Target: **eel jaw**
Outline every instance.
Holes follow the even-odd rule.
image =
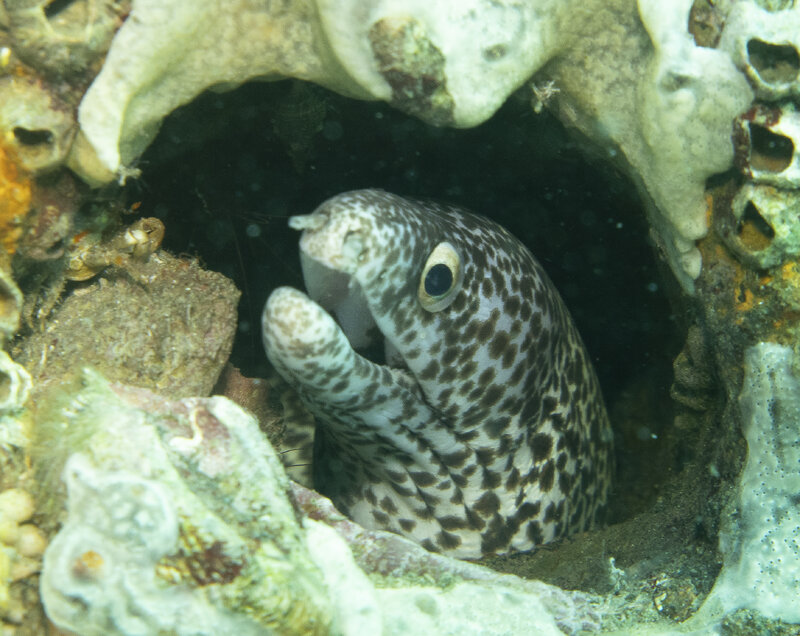
[[[399,351],[381,332],[374,319],[362,287],[355,276],[356,271],[368,257],[370,224],[368,219],[358,214],[330,214],[326,209],[319,209],[310,214],[292,216],[289,221],[290,228],[302,231],[300,242],[300,258],[304,281],[308,297],[333,315],[353,348],[372,361],[396,368],[408,369]]]
[[[336,317],[337,321],[354,349],[363,349],[375,344],[377,335],[382,336],[373,318],[361,287],[353,277],[343,271],[334,269],[313,258],[301,249],[301,266],[308,297]]]
[[[354,349],[363,349],[376,344],[376,335],[382,336],[375,323],[363,292],[354,275],[365,250],[363,221],[356,215],[331,215],[325,210],[318,210],[310,214],[293,216],[288,220],[291,228],[303,231],[300,240],[300,256],[304,282],[309,298],[334,315]]]

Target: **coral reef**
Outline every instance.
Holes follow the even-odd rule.
[[[33,77],[0,76],[0,129],[3,133],[3,141],[13,152],[20,166],[30,172],[42,172],[54,169],[64,162],[72,144],[76,129],[71,105],[47,86]]]
[[[751,104],[753,92],[726,52],[697,44],[688,30],[692,0],[666,3],[638,2],[638,16],[631,13],[629,2],[616,0],[597,8],[583,25],[584,35],[546,70],[561,91],[552,99],[561,117],[607,148],[612,156],[621,152],[650,203],[648,211],[655,237],[685,289],[690,291],[701,267],[701,255],[693,243],[707,232],[705,183],[709,176],[728,170],[734,158],[730,135],[732,120]]]
[[[165,116],[209,87],[234,86],[253,78],[295,77],[310,80],[362,97],[369,96],[345,76],[331,55],[314,17],[316,10],[310,0],[286,4],[239,0],[235,4],[216,0],[197,5],[175,0],[167,3],[153,0],[132,0],[130,15],[114,37],[102,69],[81,102],[78,116],[80,132],[69,158],[69,166],[92,183],[102,183],[124,173],[151,142]]]
[[[42,482],[59,491],[56,481],[62,466],[68,494],[66,520],[46,550],[42,580],[42,595],[48,615],[58,626],[80,633],[261,633],[267,629],[281,633],[326,633],[333,619],[318,569],[310,558],[293,506],[284,494],[289,485],[275,455],[263,440],[254,419],[224,398],[170,402],[144,390],[110,386],[98,376],[87,372],[70,394],[60,387],[47,399],[63,403],[35,423],[42,438],[35,461],[48,476]],[[63,430],[58,446],[49,442],[56,430]]]
[[[62,491],[55,482],[62,466],[67,489],[67,518],[45,552],[41,591],[49,618],[61,628],[83,634],[104,633],[263,633],[407,633],[411,630],[444,633],[506,633],[533,629],[542,634],[572,633],[598,625],[598,599],[588,595],[566,593],[545,584],[525,581],[434,555],[394,535],[366,532],[341,517],[324,498],[290,483],[254,419],[225,398],[166,400],[146,391],[110,384],[88,371],[76,384],[55,389],[48,399],[61,405],[37,421],[38,434],[44,438],[35,459],[45,474],[41,485],[51,493]],[[58,444],[50,443],[54,430],[63,431]],[[297,504],[310,516],[298,516]],[[493,603],[475,602],[490,595]]]
[[[473,126],[487,119],[498,109],[505,99],[546,62],[570,44],[572,32],[566,25],[576,7],[576,2],[547,1],[532,3],[447,0],[434,4],[418,0],[411,0],[400,4],[379,0],[343,3],[327,0],[318,0],[317,5],[323,30],[337,58],[353,80],[375,98],[386,100],[398,108],[437,125]]]
[[[730,8],[724,18],[725,26],[721,34],[719,45],[720,49],[727,51],[738,68],[743,70],[752,84],[758,99],[772,101],[800,96],[800,78],[797,73],[800,68],[800,37],[797,32],[800,25],[800,13],[795,3],[745,2],[730,2]]]
[[[486,568],[428,552],[413,542],[391,533],[366,530],[342,516],[326,498],[297,484],[292,484],[293,499],[310,520],[322,522],[335,529],[347,544],[358,567],[368,576],[383,615],[384,634],[421,633],[528,633],[532,629],[545,633],[568,634],[596,631],[607,608],[598,596],[564,591],[537,581],[525,581],[515,576],[501,575]],[[357,613],[361,609],[349,599],[342,604],[346,612]],[[325,562],[330,558],[317,548],[314,552]],[[314,527],[308,520],[305,525]]]
[[[102,69],[83,99],[79,112],[80,130],[68,164],[91,183],[104,183],[125,171],[152,140],[164,116],[209,87],[237,85],[249,79],[282,76],[310,80],[349,96],[385,100],[430,122],[469,127],[487,119],[508,96],[567,42],[563,25],[571,4],[551,1],[536,9],[524,3],[499,3],[482,1],[440,3],[435,10],[429,3],[411,2],[401,8],[384,2],[356,3],[342,7],[340,3],[305,0],[285,7],[242,0],[234,6],[218,1],[203,4],[202,10],[176,0],[167,5],[149,0],[132,0],[130,16],[114,38]]]
[[[70,114],[63,123],[23,121],[16,111],[1,119],[2,127],[42,142],[22,144],[45,158],[23,162],[39,169],[65,162],[90,183],[98,184],[135,174],[135,163],[154,137],[166,115],[208,88],[227,88],[254,78],[292,77],[316,82],[350,96],[384,100],[435,125],[474,126],[490,117],[510,94],[546,64],[552,104],[566,120],[614,152],[621,152],[651,201],[651,221],[678,277],[689,291],[701,267],[700,253],[692,244],[707,232],[705,181],[731,167],[730,122],[751,104],[754,93],[764,100],[793,95],[791,44],[785,44],[786,21],[745,1],[712,7],[686,0],[677,3],[639,2],[637,17],[626,0],[583,7],[573,2],[547,2],[542,5],[483,1],[430,3],[408,0],[400,6],[379,1],[352,5],[306,0],[286,8],[243,0],[234,7],[222,2],[205,3],[201,11],[175,0],[168,6],[148,0],[131,0],[129,15],[109,43],[111,31],[128,9],[98,2],[90,20],[63,10],[59,27],[76,33],[84,26],[84,42],[57,40],[72,64],[83,58],[72,49],[91,51],[91,59],[110,45],[102,67],[80,102],[77,135]],[[41,104],[30,111],[56,118],[64,111],[46,90],[14,80],[9,90],[39,90],[41,97],[11,95],[7,104]],[[20,20],[10,19],[11,41],[20,43],[20,58],[41,67],[41,54],[30,49]],[[775,47],[785,52],[782,76],[769,61]],[[30,24],[41,26],[42,14],[34,10]],[[166,10],[172,19],[160,19]]]
[[[3,634],[43,633],[46,628],[37,595],[40,552],[50,542],[43,585],[51,619],[80,633],[138,632],[156,625],[176,630],[181,613],[198,631],[339,630],[346,633],[488,629],[571,633],[595,629],[664,632],[703,606],[682,628],[735,634],[792,632],[800,618],[787,597],[797,594],[796,473],[787,468],[795,460],[800,294],[798,207],[800,128],[800,7],[790,0],[656,0],[386,2],[119,0],[6,0],[0,8],[0,534],[0,616]],[[288,99],[264,103],[225,123],[202,121],[182,137],[196,141],[262,127],[309,179],[292,181],[298,192],[318,181],[325,195],[350,187],[376,186],[371,165],[354,178],[345,167],[323,180],[314,164],[315,142],[352,136],[322,87],[362,100],[378,100],[435,126],[468,127],[488,119],[511,94],[539,115],[546,110],[582,136],[579,143],[631,175],[642,196],[652,238],[681,286],[672,290],[672,318],[690,333],[674,365],[673,399],[680,405],[672,426],[657,427],[661,404],[629,402],[618,424],[625,448],[623,478],[649,482],[634,493],[616,493],[633,511],[621,523],[527,558],[492,563],[498,567],[605,594],[603,613],[596,597],[571,594],[432,557],[397,538],[360,531],[310,492],[289,486],[252,421],[224,400],[169,401],[87,375],[76,385],[67,379],[87,363],[108,377],[174,397],[209,394],[230,352],[238,294],[227,279],[159,250],[166,213],[122,223],[131,190],[118,189],[148,167],[139,161],[167,115],[208,89],[224,91],[250,80],[297,79]],[[297,479],[309,479],[309,449],[301,439],[283,439],[278,403],[286,416],[314,424],[280,386],[230,375],[217,388],[235,394],[257,413]],[[207,209],[201,192],[198,215],[220,252],[242,254],[224,230],[229,201],[251,186],[274,217],[300,212],[270,189],[278,171],[237,150],[219,181],[238,171],[246,176]],[[394,121],[373,161],[412,175],[424,171],[419,129]],[[568,222],[553,231],[532,220],[522,231],[547,243],[571,232],[570,223],[591,224],[591,212],[560,205],[559,190],[581,184],[579,170],[540,186]],[[547,160],[535,150],[553,141],[546,132],[512,155],[532,173],[518,178],[498,152],[500,178],[485,188],[512,192]],[[597,240],[584,253],[624,261],[630,256]],[[715,549],[720,524],[724,569],[708,601],[702,602],[717,572]],[[443,143],[444,131],[424,129],[429,147]],[[273,224],[260,244],[281,251]],[[465,194],[455,180],[434,195]],[[599,260],[580,265],[608,277]],[[622,223],[622,217],[603,211],[602,223]],[[388,110],[376,108],[367,115],[386,122]],[[114,601],[128,599],[138,618]]]
[[[82,75],[97,65],[108,48],[110,41],[129,9],[130,2],[126,0],[88,0],[53,6],[46,0],[7,0],[4,4],[4,15],[11,38],[11,44],[15,53],[23,61],[46,75],[59,78]]]
[[[591,9],[573,3],[551,2],[535,8],[526,4],[481,2],[429,4],[409,0],[401,7],[377,1],[350,7],[324,1],[294,4],[291,10],[265,9],[243,2],[236,12],[212,2],[201,11],[185,11],[177,0],[171,8],[176,20],[158,21],[160,7],[142,0],[132,2],[131,16],[113,40],[105,65],[80,104],[79,131],[68,164],[91,183],[100,183],[125,174],[154,136],[164,116],[208,87],[237,84],[254,77],[287,76],[314,81],[347,95],[382,100],[436,125],[473,126],[487,119],[515,89],[546,63],[554,104],[563,117],[606,146],[622,152],[652,202],[651,218],[676,273],[689,290],[701,267],[700,254],[692,244],[708,231],[704,194],[706,178],[729,169],[734,158],[729,133],[732,119],[746,109],[754,97],[745,75],[733,63],[750,64],[735,53],[750,32],[733,8],[729,24],[719,10],[705,20],[719,19],[723,48],[698,45],[685,26],[690,23],[691,1],[669,4],[640,2],[639,17],[631,13],[630,3],[619,0]],[[257,38],[267,23],[285,25],[278,38],[278,28],[270,26],[271,38]]]

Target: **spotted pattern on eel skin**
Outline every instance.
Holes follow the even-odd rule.
[[[306,284],[312,298],[290,287],[277,288],[267,301],[261,323],[267,357],[316,418],[313,458],[314,485],[344,513],[363,526],[403,534],[431,550],[464,558],[526,550],[594,526],[606,508],[612,469],[612,437],[604,405],[589,357],[562,301],[538,262],[518,240],[492,221],[456,208],[410,201],[376,189],[344,193],[326,201],[312,214],[292,218],[290,226],[304,230],[300,246]],[[368,339],[368,328],[352,326],[353,317],[369,321],[385,339],[387,365],[377,364],[357,353],[348,339],[362,343]],[[342,328],[322,305],[336,313]]]

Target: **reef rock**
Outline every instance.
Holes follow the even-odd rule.
[[[145,261],[117,259],[124,267],[111,267],[93,282],[67,296],[49,319],[46,328],[22,340],[14,358],[30,370],[38,390],[52,380],[59,381],[67,374],[85,365],[96,367],[111,379],[144,387],[172,396],[209,395],[230,353],[236,328],[236,308],[240,294],[231,281],[219,273],[202,270],[196,262],[178,258],[159,250]]]
[[[436,125],[473,126],[489,118],[512,92],[568,42],[570,11],[578,3],[553,0],[535,3],[448,0],[436,3],[413,0],[401,3],[381,1],[343,3],[307,0],[285,4],[238,0],[234,3],[215,0],[199,4],[180,1],[132,0],[130,14],[114,38],[103,68],[79,105],[79,132],[68,164],[90,182],[103,183],[125,172],[153,139],[165,115],[209,88],[230,88],[253,78],[270,79],[289,77],[313,81],[350,97],[381,99]]]
[[[274,451],[261,435],[256,419],[225,398],[166,400],[147,391],[111,384],[88,370],[74,386],[54,389],[35,425],[42,443],[34,458],[43,492],[50,493],[48,509],[56,511],[66,483],[66,517],[46,549],[40,591],[48,617],[59,627],[81,634],[173,633],[177,634],[340,633],[344,634],[463,633],[571,633],[598,626],[597,598],[503,575],[435,555],[397,536],[366,532],[343,518],[319,495],[290,484]]]
[[[225,90],[253,79],[294,78],[314,82],[350,97],[382,100],[435,126],[474,127],[489,118],[512,92],[531,79],[536,110],[548,102],[563,121],[580,129],[613,156],[621,155],[645,194],[657,239],[685,289],[691,291],[703,263],[694,243],[708,232],[706,180],[730,169],[734,164],[733,121],[750,107],[754,98],[770,102],[798,96],[797,7],[771,10],[749,0],[732,2],[615,0],[513,2],[482,0],[427,2],[420,0],[349,2],[305,0],[290,3],[210,0],[200,4],[180,1],[131,0],[128,14],[102,5],[83,42],[53,39],[48,59],[59,60],[72,50],[91,51],[92,64],[111,41],[101,68],[80,100],[76,127],[70,107],[62,105],[57,90],[26,77],[2,79],[0,90],[8,96],[0,110],[0,128],[10,133],[26,166],[41,171],[64,163],[95,186],[136,173],[135,164],[169,113],[208,89]],[[39,2],[33,23],[17,10],[9,13],[10,52],[47,72],[54,73],[25,33],[43,20]],[[65,10],[59,18],[59,32],[75,34],[87,18]],[[62,73],[74,71],[66,62]]]
[[[703,39],[692,0],[666,3],[649,1],[576,2],[404,1],[336,2],[304,0],[287,6],[240,0],[233,6],[215,0],[199,7],[180,1],[133,0],[130,15],[112,41],[105,64],[79,105],[79,131],[67,163],[89,182],[101,183],[126,174],[155,135],[165,115],[208,88],[228,88],[254,78],[292,77],[315,82],[351,97],[382,100],[435,125],[469,127],[487,120],[511,93],[544,67],[546,83],[532,84],[537,104],[550,101],[564,121],[576,126],[614,154],[620,152],[650,200],[651,219],[660,242],[681,282],[689,291],[701,268],[701,255],[693,243],[707,233],[705,186],[708,177],[728,170],[733,164],[732,121],[752,103],[754,92],[747,78],[758,76],[747,44],[756,32],[780,40],[782,22],[747,2],[724,3],[709,10],[720,29]],[[795,90],[760,79],[755,89],[764,94],[783,94]],[[796,9],[785,13],[796,22]]]
[[[370,97],[345,75],[328,49],[315,16],[315,8],[311,0],[283,3],[251,0],[191,2],[180,0],[132,0],[130,14],[114,38],[102,69],[81,102],[78,117],[80,129],[68,164],[88,181],[95,183],[107,182],[133,163],[154,138],[164,117],[208,88],[231,88],[253,78],[272,79],[291,77],[314,81],[360,98]]]
[[[790,348],[772,343],[760,343],[747,350],[745,358],[745,379],[740,401],[748,450],[747,460],[738,484],[738,497],[720,535],[720,548],[725,564],[701,611],[692,619],[693,624],[702,623],[712,616],[744,608],[758,611],[765,617],[790,623],[800,623],[800,543],[800,512],[796,503],[800,490],[800,427],[800,383],[792,370],[793,354]]]
[[[631,11],[632,3],[620,0],[597,4],[590,18],[578,23],[582,34],[545,72],[560,90],[552,102],[563,120],[575,126],[607,149],[611,158],[621,153],[644,194],[655,236],[683,287],[690,291],[703,263],[694,243],[707,233],[705,186],[708,177],[731,168],[734,155],[731,133],[734,118],[748,107],[754,95],[746,79],[727,53],[710,45],[699,45],[691,33],[693,0],[666,2],[640,0],[637,13]]]

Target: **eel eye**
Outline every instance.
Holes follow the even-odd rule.
[[[436,312],[444,309],[452,303],[461,285],[463,276],[459,254],[449,242],[442,242],[436,246],[429,256],[423,269],[418,288],[418,298],[423,308],[431,312]]]

